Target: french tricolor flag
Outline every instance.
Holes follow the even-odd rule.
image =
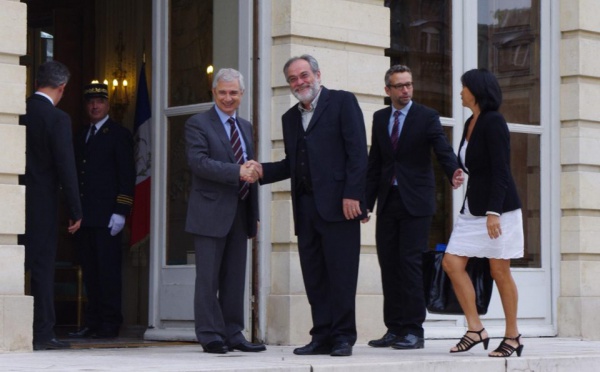
[[[131,218],[131,227],[130,246],[138,245],[145,241],[149,236],[150,228],[150,202],[151,180],[151,153],[152,149],[151,134],[151,115],[150,102],[145,71],[145,61],[141,67],[140,77],[138,81],[136,106],[134,126],[134,139],[135,147],[134,152],[136,167],[136,183]]]

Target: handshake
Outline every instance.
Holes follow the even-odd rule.
[[[263,172],[262,165],[254,160],[249,160],[241,166],[240,169],[240,180],[250,183],[254,183],[259,179],[263,177]]]

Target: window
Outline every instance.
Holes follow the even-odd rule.
[[[386,50],[386,55],[390,57],[391,65],[404,64],[411,68],[415,87],[414,92],[414,100],[433,108],[439,112],[441,116],[452,117],[452,41],[451,18],[452,1],[448,0],[386,0],[386,6],[390,7],[391,19],[391,37],[390,48]]]
[[[213,50],[213,16],[214,10],[213,1],[170,0],[170,2],[168,80],[168,106],[175,109],[191,105],[211,102]],[[194,249],[192,236],[185,232],[185,225],[191,176],[186,157],[185,150],[184,123],[191,116],[188,109],[186,114],[177,113],[168,117],[167,128],[167,205],[166,238],[167,242],[166,263],[170,265],[179,265],[194,264]]]
[[[388,0],[385,4],[390,8],[391,18],[391,35],[390,48],[386,50],[386,55],[390,57],[391,65],[404,64],[411,68],[413,77],[414,89],[413,100],[433,108],[439,112],[441,116],[452,117],[452,45],[451,14],[452,4],[450,0]],[[452,192],[445,174],[434,159],[434,169],[436,184],[436,213],[433,217],[430,233],[429,246],[433,250],[437,244],[446,244],[452,230],[452,207],[453,203]],[[452,127],[444,127],[448,141],[452,144]],[[382,72],[382,86],[384,73]]]
[[[207,71],[213,62],[213,1],[172,0],[170,16],[169,71],[169,106],[181,106],[211,101],[212,74]]]
[[[540,125],[540,13],[539,2],[534,0],[478,0],[478,59],[479,67],[487,68],[496,75],[502,88],[503,102],[500,110],[510,124]],[[540,134],[520,133],[511,125],[511,163],[512,171],[523,206],[523,214],[525,238],[525,255],[523,259],[511,261],[512,266],[523,267],[541,267],[540,163]]]

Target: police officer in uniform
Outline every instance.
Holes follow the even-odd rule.
[[[90,84],[84,88],[85,109],[89,119],[89,123],[76,140],[75,147],[80,193],[83,212],[82,226],[76,235],[78,249],[87,298],[83,328],[68,336],[83,338],[116,338],[123,320],[121,305],[122,230],[132,205],[135,182],[135,169],[133,153],[133,139],[130,131],[111,119],[108,114],[110,106],[108,98],[108,87],[104,84]]]

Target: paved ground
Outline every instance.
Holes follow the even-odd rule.
[[[480,344],[469,352],[449,355],[448,350],[454,340],[427,340],[425,349],[410,351],[372,348],[365,345],[355,345],[353,357],[308,356],[297,356],[292,353],[294,347],[269,345],[266,352],[254,353],[231,352],[225,355],[205,354],[197,344],[183,343],[139,343],[129,348],[97,348],[0,354],[0,371],[59,371],[63,372],[80,371],[92,372],[99,371],[160,371],[173,372],[210,371],[248,371],[339,372],[346,371],[389,372],[419,371],[452,372],[476,371],[493,372],[509,371],[594,372],[600,371],[600,341],[583,341],[575,339],[553,338],[525,338],[523,342],[525,346],[522,357],[500,358],[489,358]],[[500,339],[491,339],[490,349],[496,347]]]

